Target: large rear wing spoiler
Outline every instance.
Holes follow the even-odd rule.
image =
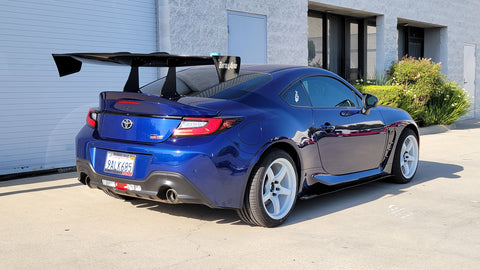
[[[82,63],[87,63],[109,65],[118,65],[131,66],[131,70],[123,91],[128,92],[140,92],[139,81],[138,67],[167,67],[169,68],[165,82],[161,92],[161,97],[172,99],[177,99],[181,96],[176,92],[176,67],[194,66],[203,65],[215,65],[220,83],[238,77],[240,67],[241,57],[231,56],[214,56],[210,57],[204,56],[194,56],[172,55],[165,53],[139,54],[124,52],[119,53],[81,53],[59,54],[52,54],[58,70],[61,77],[81,71]]]

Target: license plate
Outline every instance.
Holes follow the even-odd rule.
[[[136,156],[131,154],[112,152],[108,151],[107,154],[104,169],[105,172],[127,176],[133,176]]]

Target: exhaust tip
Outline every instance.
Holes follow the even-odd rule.
[[[178,203],[178,197],[177,192],[173,189],[168,189],[165,194],[166,195],[166,199],[171,203]]]
[[[90,179],[88,175],[84,173],[80,173],[82,174],[79,174],[78,179],[78,181],[84,185],[88,185],[88,184],[90,181]]]
[[[85,184],[89,187],[91,187],[90,182],[91,180],[89,176],[87,175],[85,178]]]

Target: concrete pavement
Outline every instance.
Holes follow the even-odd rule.
[[[456,125],[456,129],[441,133],[421,136],[421,162],[415,179],[408,185],[391,184],[379,181],[311,199],[298,202],[294,212],[283,226],[269,229],[245,225],[237,217],[235,211],[211,209],[196,205],[171,205],[139,200],[123,201],[110,198],[98,190],[92,190],[76,183],[76,173],[51,175],[0,182],[0,269],[480,269],[480,257],[480,120],[470,120]]]

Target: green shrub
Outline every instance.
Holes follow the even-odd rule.
[[[390,76],[386,84],[402,86],[407,95],[413,95],[415,98],[414,102],[415,102],[414,106],[422,107],[426,105],[432,92],[440,90],[445,82],[445,76],[440,71],[441,67],[441,63],[434,63],[429,59],[422,58],[420,59],[411,58],[404,57],[402,60],[392,65],[389,71]]]
[[[425,126],[437,124],[449,125],[455,122],[459,118],[467,114],[471,105],[471,103],[465,91],[453,82],[445,83],[441,91],[437,91],[433,92],[423,112],[422,117]]]
[[[379,104],[384,105],[395,107],[399,107],[405,97],[402,87],[400,86],[382,85],[384,86],[376,85],[356,85],[355,87],[362,93],[367,93],[375,95],[379,100]]]
[[[437,124],[451,124],[461,117],[468,113],[471,103],[465,91],[454,82],[446,82],[446,76],[440,73],[441,64],[432,62],[431,59],[425,59],[403,58],[400,62],[392,64],[389,73],[389,77],[386,84],[401,88],[377,88],[380,92],[384,91],[388,92],[393,91],[397,93],[378,93],[373,89],[369,89],[365,87],[361,91],[371,93],[377,95],[380,99],[384,98],[385,102],[380,104],[394,106],[406,110],[420,126],[425,126]]]
[[[402,109],[406,111],[411,115],[414,120],[419,119],[418,115],[422,112],[414,106],[414,96],[405,92],[402,86],[396,85],[385,85],[381,86],[373,85],[364,85],[366,86],[357,85],[356,88],[362,93],[369,93],[375,95],[379,100],[379,104],[398,108]]]

